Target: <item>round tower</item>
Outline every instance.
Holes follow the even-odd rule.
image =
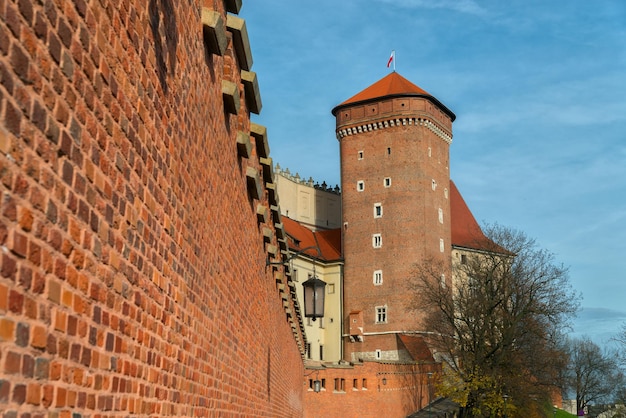
[[[407,309],[409,300],[406,284],[417,264],[431,259],[443,263],[442,278],[448,282],[451,258],[449,147],[452,140],[452,123],[456,116],[433,96],[394,72],[334,108],[332,112],[336,119],[336,132],[340,146],[342,192],[344,275],[344,351],[346,360],[409,360],[401,335],[419,335],[426,330],[422,328],[418,314]]]

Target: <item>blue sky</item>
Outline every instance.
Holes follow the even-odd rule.
[[[604,344],[626,321],[626,2],[621,0],[346,0],[287,1],[283,0],[245,0],[240,14],[246,21],[263,103],[261,115],[253,119],[267,127],[273,161],[305,177],[334,185],[340,183],[338,142],[330,109],[388,74],[387,61],[392,50],[396,50],[396,71],[439,99],[457,115],[451,149],[451,175],[479,222],[497,223],[524,231],[569,268],[572,286],[583,295],[582,310],[574,324],[574,334],[585,334]]]

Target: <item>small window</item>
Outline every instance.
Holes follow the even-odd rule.
[[[358,160],[363,160],[364,154],[364,152],[362,151],[358,151]]]
[[[374,218],[381,218],[383,214],[383,210],[382,205],[381,203],[375,203],[374,206]]]
[[[325,390],[326,389],[325,378],[321,379],[321,388]]]
[[[391,147],[387,147],[387,155],[390,155],[391,153]]]
[[[433,191],[436,190],[437,186],[437,182],[433,179],[432,180],[432,184],[431,186]]]
[[[386,323],[387,321],[387,307],[385,306],[378,306],[374,309],[376,309],[376,323]]]
[[[362,388],[363,390],[367,389],[367,379],[363,378],[362,381]]]
[[[372,237],[372,244],[374,248],[381,248],[382,246],[382,238],[381,234],[373,234]]]
[[[383,275],[382,270],[375,270],[373,274],[373,281],[374,285],[382,285],[383,281]]]
[[[431,147],[428,147],[428,157],[432,157],[432,151]]]
[[[320,344],[319,349],[320,360],[324,360],[324,352],[323,345]]]
[[[364,181],[357,181],[357,190],[360,191],[364,191],[364,187],[365,187]]]
[[[444,190],[444,196],[447,200],[448,198],[448,190],[446,187]]]
[[[358,379],[354,378],[356,379],[353,379],[353,390],[358,390]]]
[[[311,343],[307,343],[306,346],[307,359],[311,359],[312,358],[311,347]]]
[[[444,252],[445,248],[444,243],[444,239],[440,239],[440,252]]]
[[[392,178],[388,177],[384,179],[384,187],[389,188],[391,185],[391,179]]]
[[[460,260],[461,258],[461,264],[467,264],[467,256],[465,254],[461,254]]]
[[[439,223],[443,224],[443,211],[441,207],[440,209],[439,207],[438,212]]]
[[[375,358],[378,360],[382,359],[382,351],[380,349],[376,349],[378,350],[375,350]]]
[[[334,294],[335,292],[335,284],[331,283],[328,283],[326,289],[327,287],[327,293],[330,294]]]
[[[339,378],[335,378],[335,392],[344,392],[345,390],[345,379]]]

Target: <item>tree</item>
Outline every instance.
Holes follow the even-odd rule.
[[[410,308],[423,313],[425,329],[433,331],[430,342],[444,363],[443,374],[439,380],[439,395],[451,397],[463,407],[462,413],[469,416],[543,416],[558,377],[565,364],[563,353],[559,350],[560,332],[567,319],[577,311],[578,299],[569,285],[567,269],[554,263],[554,256],[546,250],[539,249],[536,242],[521,232],[495,225],[484,228],[486,238],[475,244],[480,251],[466,251],[461,258],[464,262],[452,263],[453,286],[445,286],[441,280],[442,272],[447,271],[445,265],[430,260],[417,266],[409,286],[413,296]]]
[[[567,383],[570,390],[576,393],[576,406],[578,411],[584,410],[592,404],[610,403],[620,396],[620,390],[623,390],[623,377],[615,353],[602,352],[601,348],[587,337],[573,339],[568,342],[569,362],[567,370]]]

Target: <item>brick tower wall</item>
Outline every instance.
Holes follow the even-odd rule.
[[[217,7],[221,20],[213,28],[228,42],[222,54],[211,53],[205,39],[200,3],[169,0],[0,0],[0,245],[0,409],[4,417],[249,416],[302,416],[302,339],[293,299],[279,295],[273,269],[265,268],[266,248],[275,248],[274,224],[280,221],[270,212],[267,189],[256,180],[272,177],[262,170],[256,140],[250,140],[249,99],[240,75],[241,57],[226,26],[225,4],[232,8],[235,1],[205,1],[207,8]],[[226,105],[223,80],[237,87]]]
[[[447,188],[449,184],[449,142],[451,138],[451,119],[429,100],[421,97],[399,97],[343,108],[337,112],[337,128],[341,152],[342,197],[345,269],[344,280],[344,311],[347,317],[356,310],[363,313],[363,333],[385,333],[403,331],[424,331],[415,313],[407,309],[410,297],[405,284],[417,264],[431,256],[448,266],[450,262],[450,208]],[[365,335],[362,342],[345,340],[346,360],[354,361],[360,358],[375,359],[375,350],[380,350],[385,359],[393,360],[393,351],[397,349],[394,336],[376,338]],[[376,323],[376,306],[386,306],[387,323]],[[375,249],[373,245],[373,234],[381,234],[382,246]],[[382,270],[382,285],[373,283],[375,270]],[[375,203],[382,205],[382,216],[376,217]]]

